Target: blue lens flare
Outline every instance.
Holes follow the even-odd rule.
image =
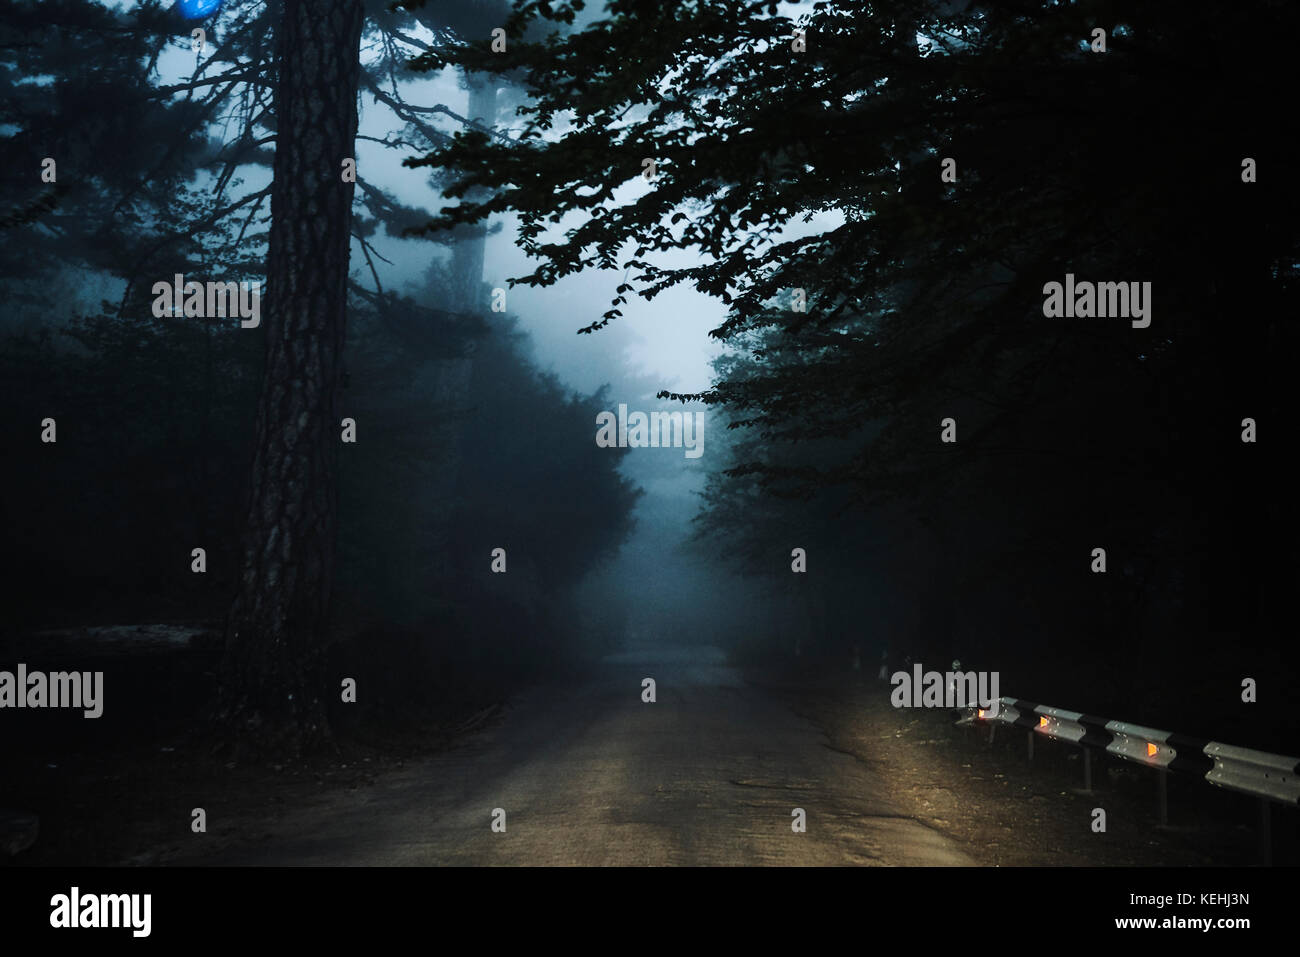
[[[188,19],[198,19],[206,17],[213,13],[220,7],[222,0],[178,0],[177,7],[182,16]]]

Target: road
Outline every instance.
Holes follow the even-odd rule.
[[[745,684],[716,648],[625,652],[605,659],[595,674],[573,688],[540,687],[512,704],[502,719],[456,748],[378,778],[375,785],[288,818],[254,848],[230,851],[204,862],[213,864],[340,865],[974,865],[945,837],[890,804],[880,778],[855,757],[829,748],[824,734],[769,693]],[[642,702],[642,680],[655,678],[657,701]],[[806,832],[791,829],[795,807],[806,812]],[[491,830],[495,808],[505,810],[505,833]]]

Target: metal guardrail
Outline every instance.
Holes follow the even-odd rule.
[[[1300,762],[1293,758],[1210,741],[1203,751],[1214,761],[1214,766],[1206,775],[1206,781],[1224,788],[1263,797],[1279,803],[1294,804],[1300,803]]]
[[[1196,775],[1218,787],[1261,799],[1261,848],[1267,861],[1271,844],[1269,803],[1300,807],[1300,758],[1269,753],[1034,703],[1021,699],[1000,697],[994,709],[971,708],[959,724],[989,724],[991,739],[999,724],[1026,729],[1029,760],[1033,759],[1034,737],[1040,735],[1078,745],[1084,752],[1085,792],[1091,792],[1092,750],[1098,750],[1159,771],[1160,824],[1167,824],[1167,775],[1169,771]]]

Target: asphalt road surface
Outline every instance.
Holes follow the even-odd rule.
[[[514,702],[497,724],[472,736],[461,746],[379,778],[374,786],[285,818],[258,846],[182,863],[308,865],[974,865],[943,836],[889,803],[878,776],[852,756],[829,748],[825,735],[766,691],[746,685],[715,648],[632,651],[607,658],[595,675],[578,686],[540,688]],[[642,678],[655,678],[657,702],[642,702]],[[806,813],[806,832],[792,830],[794,808]],[[492,831],[493,811],[505,810],[505,833]]]

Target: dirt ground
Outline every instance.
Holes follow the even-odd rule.
[[[33,771],[24,788],[25,806],[40,808],[40,836],[35,845],[12,860],[0,859],[0,866],[88,865],[93,866],[153,866],[192,848],[193,809],[202,808],[206,814],[205,846],[214,853],[263,839],[268,828],[288,814],[356,799],[354,794],[409,763],[454,746],[460,737],[492,721],[498,707],[489,706],[453,723],[405,733],[378,745],[343,739],[336,753],[279,765],[235,765],[195,749],[182,740],[123,753],[72,756]]]
[[[1093,793],[1083,794],[1084,772],[1079,748],[1037,736],[1033,762],[1028,761],[1026,732],[1002,726],[990,744],[988,727],[956,726],[952,711],[940,709],[895,709],[889,702],[887,683],[871,681],[829,683],[785,680],[770,674],[751,674],[750,680],[783,696],[792,708],[825,730],[831,747],[843,750],[881,773],[899,802],[914,808],[921,820],[963,845],[974,860],[996,866],[1159,866],[1252,865],[1260,861],[1256,827],[1258,803],[1215,788],[1200,780],[1171,774],[1168,780],[1168,826],[1158,823],[1158,782],[1154,772],[1108,756],[1093,754]],[[1278,855],[1296,844],[1286,836],[1295,829],[1295,812],[1274,810],[1274,864],[1295,863]],[[1093,833],[1093,809],[1106,811],[1106,832]]]
[[[986,728],[956,726],[949,710],[897,710],[890,705],[887,684],[867,681],[832,682],[750,670],[747,681],[771,693],[824,732],[825,746],[854,757],[884,781],[892,801],[948,838],[979,864],[1001,866],[1143,866],[1250,865],[1259,862],[1256,802],[1177,774],[1168,778],[1169,826],[1159,825],[1155,773],[1100,754],[1093,761],[1093,793],[1084,795],[1080,751],[1063,743],[1037,738],[1033,763],[1027,760],[1025,733],[1002,726],[992,744]],[[40,811],[41,829],[36,845],[0,866],[164,864],[193,848],[192,809],[206,811],[205,848],[214,854],[266,840],[286,816],[355,805],[360,791],[392,777],[414,761],[451,748],[498,720],[503,701],[466,698],[443,720],[381,737],[343,736],[336,753],[282,765],[239,765],[224,761],[180,726],[150,719],[149,731],[112,738],[133,741],[132,748],[87,747],[73,752],[51,751],[31,740],[6,759],[13,773],[3,784],[0,806]],[[1296,813],[1278,809],[1274,815],[1274,864],[1295,864]],[[1106,811],[1106,832],[1096,834],[1091,827],[1095,808]]]

